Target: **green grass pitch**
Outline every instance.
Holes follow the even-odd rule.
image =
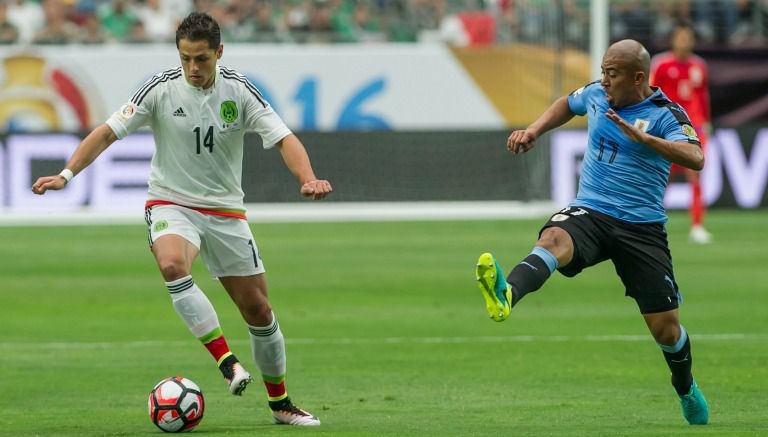
[[[687,242],[687,216],[673,213],[668,228],[677,277],[685,298],[680,315],[692,338],[695,375],[711,407],[711,425],[693,428],[684,422],[660,351],[648,333],[633,301],[627,297],[609,262],[569,279],[556,274],[539,292],[529,295],[503,324],[489,320],[474,280],[474,263],[481,251],[494,251],[506,271],[527,254],[544,219],[517,221],[368,223],[254,224],[253,229],[268,270],[271,300],[288,342],[288,391],[299,405],[319,415],[324,425],[314,430],[271,425],[263,387],[254,383],[241,398],[230,396],[211,358],[177,318],[146,245],[146,230],[143,226],[0,227],[0,435],[83,436],[162,435],[147,418],[146,397],[153,384],[168,375],[183,375],[199,383],[208,401],[204,419],[194,433],[207,436],[316,435],[362,436],[531,435],[572,436],[768,435],[768,267],[768,221],[766,212],[713,211],[707,218],[716,243],[698,247]],[[256,371],[247,342],[247,330],[223,290],[198,263],[194,278],[212,299],[233,350],[252,372]]]

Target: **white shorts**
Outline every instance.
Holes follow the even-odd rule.
[[[181,236],[197,247],[204,261],[213,277],[246,276],[264,273],[265,268],[247,221],[237,218],[205,214],[192,209],[174,205],[155,205],[146,210],[146,221],[149,227],[150,245],[163,235],[173,234]]]

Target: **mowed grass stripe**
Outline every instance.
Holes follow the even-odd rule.
[[[376,345],[399,344],[451,344],[484,343],[578,342],[646,342],[650,339],[648,335],[597,335],[575,336],[562,335],[558,336],[527,336],[488,336],[466,337],[403,337],[367,338],[285,338],[285,344],[310,345]],[[30,349],[128,349],[174,347],[190,347],[190,341],[128,341],[126,342],[36,342],[20,343],[0,342],[0,348],[8,351]],[[691,335],[692,341],[758,341],[768,339],[768,333],[723,333],[721,334],[703,334]],[[250,341],[240,340],[229,340],[228,344],[239,345],[249,345]]]

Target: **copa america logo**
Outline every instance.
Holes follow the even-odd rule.
[[[89,78],[82,72],[76,72],[58,62],[33,53],[17,53],[2,57],[2,74],[0,74],[0,131],[9,133],[24,132],[46,132],[59,131],[80,132],[88,130],[104,116],[98,100],[84,84],[89,83]]]

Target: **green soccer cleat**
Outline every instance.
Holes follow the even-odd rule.
[[[508,318],[511,310],[512,290],[510,286],[506,281],[501,269],[492,254],[488,253],[483,253],[478,260],[476,271],[476,280],[486,302],[486,308],[489,315],[494,321],[501,322]]]
[[[693,381],[688,394],[679,396],[683,414],[688,423],[692,425],[704,425],[708,423],[709,414],[708,405],[706,400],[694,381]]]

